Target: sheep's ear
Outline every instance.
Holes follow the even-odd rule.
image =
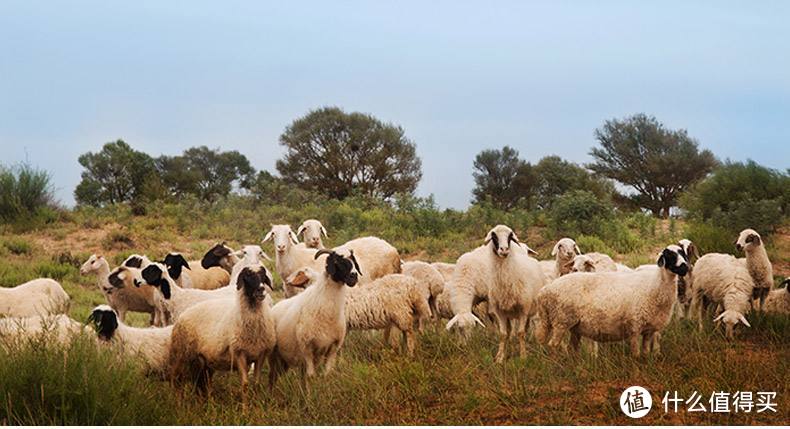
[[[325,238],[328,238],[328,235],[326,230],[322,224],[320,227],[320,229],[323,234]]]
[[[761,244],[760,243],[760,237],[756,234],[750,234],[746,239],[745,241],[748,243],[753,243],[757,245]]]
[[[299,244],[298,237],[292,232],[294,231],[289,231],[289,233],[288,233],[290,238],[294,245],[295,244]]]
[[[739,321],[743,324],[748,327],[752,327],[751,326],[743,314],[740,314],[739,317]]]
[[[171,289],[169,281],[165,279],[162,279],[159,285],[162,293],[165,299],[170,299],[171,295]]]
[[[559,246],[560,242],[558,241],[554,246],[551,252],[551,256],[556,256],[559,249]]]
[[[713,322],[718,322],[724,317],[725,313],[726,312],[723,312],[715,318],[714,317]]]
[[[273,236],[273,230],[271,231],[269,231],[265,236],[262,241],[262,243],[271,240]]]
[[[663,253],[658,257],[657,264],[660,267],[664,267],[664,266],[666,263],[666,259]]]
[[[486,245],[493,239],[493,235],[495,234],[493,229],[487,233],[484,243]]]
[[[577,246],[579,245],[574,245],[574,248],[577,255],[581,255],[582,253],[579,247]]]
[[[584,265],[585,263],[585,270],[591,272],[595,270],[595,267],[592,261],[588,260],[585,260]]]
[[[302,287],[309,281],[309,277],[308,277],[303,269],[291,276],[288,280],[288,284],[295,286]]]
[[[514,233],[516,232],[511,232],[511,234],[509,236],[509,241],[516,242],[514,243],[519,244],[520,243],[516,234]]]
[[[266,253],[261,250],[261,255],[264,259],[268,261],[272,261],[272,260]]]
[[[301,235],[306,228],[304,224],[304,223],[298,227],[296,234],[297,236]]]

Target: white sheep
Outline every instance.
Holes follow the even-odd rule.
[[[59,315],[23,317],[16,317],[0,318],[0,341],[7,343],[21,339],[35,337],[39,335],[52,335],[57,342],[64,345],[69,343],[72,338],[84,331],[90,331],[90,328],[86,328],[83,324],[75,320],[64,314],[57,314]]]
[[[506,356],[506,346],[508,337],[516,337],[519,344],[520,357],[526,357],[526,331],[532,311],[532,307],[535,296],[545,283],[546,279],[537,260],[528,256],[527,249],[521,246],[517,236],[512,229],[504,225],[498,225],[489,231],[484,242],[488,251],[485,255],[489,260],[491,280],[488,291],[488,308],[496,317],[499,329],[499,344],[495,362],[503,362]]]
[[[647,270],[628,272],[574,273],[562,276],[543,288],[536,297],[537,321],[535,328],[535,336],[538,341],[553,347],[560,345],[565,334],[570,331],[572,347],[577,350],[582,336],[600,342],[628,340],[633,354],[639,356],[641,351],[649,352],[655,335],[664,329],[669,322],[677,294],[676,275],[685,275],[688,269],[688,263],[679,246],[670,244],[662,252],[657,262],[661,270]]]
[[[255,264],[262,264],[264,260],[271,261],[271,258],[257,245],[246,245],[234,253],[238,259],[238,260],[231,270],[230,281],[230,285],[237,284],[238,276],[244,267]],[[269,285],[266,285],[267,289],[267,293],[271,293],[272,291]]]
[[[38,278],[11,288],[0,287],[0,317],[22,317],[43,316],[64,313],[68,310],[69,296],[57,281],[47,278]]]
[[[307,219],[298,228],[296,234],[298,236],[302,236],[306,246],[310,248],[323,249],[324,245],[320,236],[328,237],[326,230],[319,220],[313,219]]]
[[[753,281],[754,286],[753,295],[753,306],[762,309],[766,297],[773,286],[773,278],[772,265],[768,257],[763,241],[758,233],[752,229],[746,229],[741,231],[736,242],[736,250],[745,252],[746,258],[739,258],[740,262],[745,265]]]
[[[693,267],[692,297],[690,311],[698,319],[700,331],[703,327],[703,318],[706,313],[707,308],[706,301],[713,305],[721,305],[724,311],[715,321],[724,321],[727,337],[733,339],[735,326],[740,322],[746,326],[750,326],[745,316],[751,309],[751,300],[753,295],[754,283],[745,264],[731,255],[716,253],[709,253],[702,256]]]
[[[782,283],[779,288],[770,291],[770,292],[764,303],[763,310],[767,313],[771,313],[783,315],[790,315],[790,279],[785,279]]]
[[[187,261],[188,271],[184,271],[182,275],[187,276],[185,280],[176,282],[176,284],[183,284],[195,289],[207,290],[211,290],[223,287],[229,284],[231,268],[238,260],[233,251],[223,243],[218,243],[207,252],[201,260]],[[174,255],[181,256],[176,253],[172,253],[167,256]]]
[[[172,326],[139,328],[126,325],[112,308],[106,305],[99,305],[92,310],[89,320],[94,323],[99,339],[108,343],[117,344],[124,354],[134,357],[140,357],[145,365],[146,372],[160,375],[164,375],[171,342]]]
[[[81,275],[95,274],[97,278],[97,286],[107,302],[118,314],[119,318],[124,322],[127,311],[134,311],[147,313],[151,315],[151,323],[156,325],[159,321],[156,312],[153,288],[149,286],[141,288],[127,287],[133,285],[133,271],[138,270],[142,263],[150,263],[147,257],[136,255],[131,255],[123,262],[121,266],[112,271],[107,260],[102,255],[92,254],[80,268]]]
[[[570,272],[604,272],[627,271],[622,269],[618,269],[618,267],[612,259],[612,258],[605,254],[594,252],[584,254],[575,256],[572,261]]]
[[[429,264],[436,269],[442,276],[445,282],[445,283],[449,282],[452,277],[455,267],[455,263],[435,262]]]
[[[176,321],[173,329],[170,362],[171,374],[174,380],[192,379],[201,391],[208,392],[212,373],[219,370],[225,371],[238,370],[241,380],[242,394],[245,399],[250,365],[255,364],[255,379],[259,378],[261,367],[276,345],[275,323],[271,311],[271,300],[264,287],[271,284],[270,274],[261,264],[243,267],[238,275],[236,284],[231,286],[238,292],[232,297],[202,302],[185,311]]]
[[[451,280],[445,286],[449,291],[449,300],[453,316],[447,324],[445,329],[450,330],[456,327],[467,333],[475,324],[485,326],[481,320],[473,314],[473,309],[477,304],[488,300],[488,292],[492,277],[492,261],[488,256],[489,246],[483,245],[460,256],[456,262]]]
[[[565,237],[556,242],[551,252],[551,256],[555,256],[555,260],[547,260],[539,261],[540,266],[547,279],[552,280],[561,276],[569,273],[571,269],[571,265],[574,257],[582,254],[577,244],[573,239]]]
[[[420,261],[409,261],[402,264],[402,273],[416,279],[424,297],[426,297],[431,310],[431,316],[438,319],[437,298],[443,293],[445,281],[441,273],[431,264]]]
[[[333,251],[319,250],[316,257],[326,252],[325,268],[319,272],[309,268],[302,269],[295,277],[305,276],[310,284],[303,292],[293,297],[278,302],[272,309],[276,325],[277,345],[270,359],[269,383],[271,388],[280,375],[290,367],[302,367],[307,377],[313,377],[318,366],[323,362],[325,374],[333,369],[338,352],[344,341],[347,328],[345,312],[347,285],[353,287],[358,281],[358,264],[353,254],[343,256]],[[303,279],[293,279],[301,283]]]

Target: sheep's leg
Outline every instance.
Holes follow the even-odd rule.
[[[517,324],[515,330],[519,345],[519,355],[522,359],[526,358],[527,354],[526,343],[526,331],[529,324],[529,316],[525,316],[517,319]]]
[[[643,334],[641,337],[641,352],[646,355],[650,353],[650,350],[652,342],[652,334]]]
[[[405,340],[406,351],[408,356],[411,357],[414,355],[415,345],[415,335],[414,330],[411,329],[403,331],[403,336]]]
[[[281,374],[287,370],[287,363],[274,352],[269,355],[269,387],[270,393],[273,389],[274,385]]]
[[[125,322],[126,309],[124,308],[120,308],[120,307],[115,309],[118,316],[118,318],[121,322]]]
[[[339,348],[338,344],[334,344],[330,346],[326,356],[326,361],[323,370],[323,374],[326,375],[330,373],[333,369],[335,364]]]
[[[570,334],[570,339],[569,344],[571,348],[574,352],[578,352],[580,348],[581,339],[581,335],[578,331],[578,329],[571,329]]]
[[[656,332],[652,335],[651,348],[651,353],[658,355],[661,353],[660,346],[660,340],[661,336],[660,332]]]
[[[247,401],[248,377],[248,372],[249,368],[247,360],[246,354],[240,353],[236,356],[235,363],[239,372],[241,383],[241,389],[242,403],[245,408]]]
[[[499,363],[503,362],[506,356],[506,345],[508,337],[508,320],[499,314],[498,313],[496,318],[498,322],[499,334],[499,342],[498,349],[497,353],[495,357],[495,362]]]
[[[631,350],[633,355],[638,358],[640,356],[641,346],[641,336],[638,334],[632,334],[629,339],[630,343]]]
[[[397,336],[393,335],[394,326],[390,325],[384,328],[384,342],[390,346],[396,352],[400,351],[401,346],[400,341]]]

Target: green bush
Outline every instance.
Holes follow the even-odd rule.
[[[608,254],[614,254],[613,250],[602,240],[595,236],[581,235],[577,236],[575,240],[580,249],[583,253],[594,252],[598,252]]]
[[[3,241],[3,247],[9,250],[12,254],[17,255],[30,255],[33,251],[32,245],[23,239],[10,238]]]
[[[550,227],[559,235],[572,236],[585,235],[598,235],[603,232],[604,226],[613,216],[613,209],[609,202],[601,200],[592,193],[587,191],[575,190],[564,194],[555,200],[551,210]]]
[[[737,234],[726,228],[708,223],[695,221],[692,221],[687,225],[686,232],[687,237],[696,244],[701,254],[713,252],[733,254],[735,251],[734,242],[737,238]]]
[[[718,168],[708,177],[682,196],[680,204],[688,213],[689,217],[698,221],[703,221],[728,230],[732,233],[737,233],[744,228],[752,228],[764,234],[774,232],[782,223],[790,207],[790,175],[758,165],[750,160],[746,163],[727,163]]]
[[[52,191],[51,176],[45,171],[36,169],[26,164],[22,164],[13,168],[0,166],[0,221],[13,222],[25,218],[34,217],[40,210],[54,206],[54,201]]]
[[[73,265],[63,264],[52,261],[42,261],[35,266],[35,272],[37,276],[55,279],[55,280],[62,281],[67,275],[76,273],[77,269]]]

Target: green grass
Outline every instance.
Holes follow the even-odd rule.
[[[752,314],[749,318],[753,327],[739,330],[737,341],[728,342],[708,324],[701,334],[688,320],[673,320],[662,336],[662,355],[635,359],[622,343],[603,345],[599,358],[546,350],[530,340],[527,358],[512,358],[501,365],[492,363],[498,337],[493,331],[479,327],[466,342],[444,330],[442,324],[430,324],[421,335],[414,359],[390,351],[378,333],[350,332],[334,373],[313,381],[310,391],[304,391],[297,372],[291,370],[270,393],[264,385],[256,386],[245,409],[240,403],[238,375],[218,373],[210,399],[201,398],[188,389],[176,389],[166,381],[144,376],[134,359],[118,359],[124,355],[83,338],[65,349],[41,340],[14,346],[11,350],[0,348],[0,424],[187,424],[204,425],[265,424],[634,424],[785,424],[788,420],[790,375],[786,363],[790,357],[789,319]],[[191,210],[183,206],[165,206],[149,209],[146,217],[134,217],[125,207],[69,211],[62,221],[25,238],[1,232],[0,286],[13,286],[39,276],[57,277],[71,297],[70,316],[84,322],[93,307],[104,302],[94,276],[80,276],[78,266],[92,253],[101,253],[117,264],[130,252],[160,257],[169,250],[179,250],[196,260],[216,241],[227,240],[232,246],[259,242],[272,222],[297,224],[308,216],[326,219],[330,246],[364,234],[376,234],[398,246],[405,258],[451,261],[481,242],[480,232],[498,222],[515,225],[521,237],[546,258],[557,237],[545,227],[545,214],[505,214],[478,207],[465,212],[394,212],[382,207],[355,207],[350,201],[327,208],[309,204],[297,209],[253,206],[241,201],[207,210]],[[584,251],[604,250],[631,266],[654,262],[657,250],[686,233],[683,221],[663,228],[651,219],[630,215],[606,233],[612,236],[588,236],[579,239]],[[694,413],[664,414],[660,400],[666,390],[677,390],[686,397],[695,390],[707,396],[713,391],[777,391],[779,414],[728,414]],[[623,415],[617,404],[622,389],[632,385],[643,385],[653,393],[654,409],[643,419],[635,421]],[[41,250],[13,253],[5,243],[29,243],[35,237],[48,243]],[[131,312],[128,323],[144,327],[149,316]],[[786,254],[786,248],[769,248],[770,254]]]

